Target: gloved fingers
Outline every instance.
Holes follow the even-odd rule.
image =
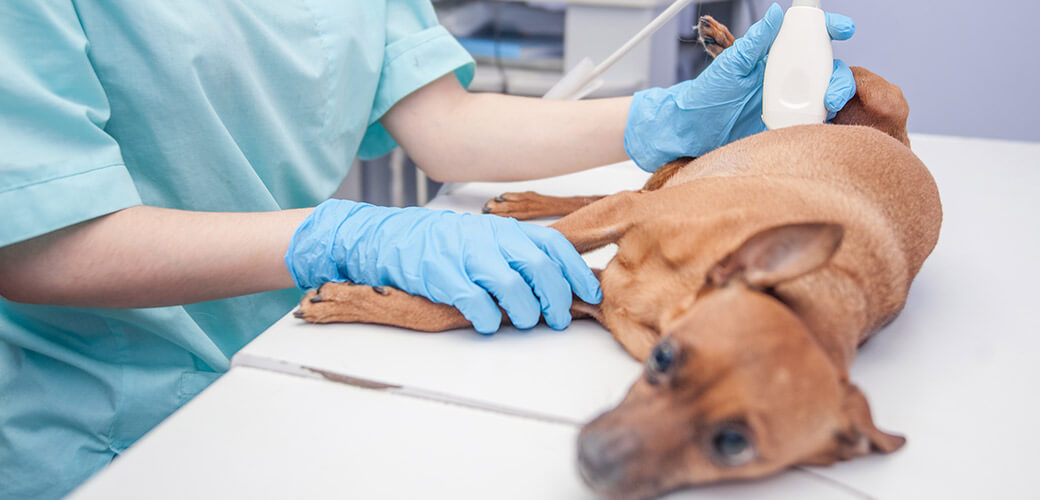
[[[825,105],[829,113],[828,120],[832,119],[855,95],[857,90],[855,79],[850,67],[843,60],[837,59],[834,62],[834,69],[825,99]]]
[[[502,248],[503,254],[510,266],[522,276],[533,290],[541,305],[541,310],[549,326],[554,329],[561,330],[567,327],[571,321],[570,307],[572,303],[572,288],[566,279],[560,266],[538,247],[524,234],[517,230],[519,239]]]
[[[484,289],[470,282],[470,286],[455,292],[450,305],[458,309],[465,318],[472,323],[475,330],[484,335],[495,333],[501,325],[502,318],[500,309]]]
[[[541,316],[541,310],[539,302],[527,281],[515,270],[493,249],[487,249],[480,252],[480,257],[471,260],[467,265],[467,271],[472,281],[495,297],[501,307],[505,310],[514,326],[521,329],[528,329],[534,327],[538,322]]]
[[[784,12],[778,4],[773,3],[763,18],[750,27],[744,36],[736,40],[732,47],[724,51],[718,58],[721,68],[725,68],[739,76],[746,76],[752,73],[760,61],[764,59],[776,38],[783,22]]]
[[[552,259],[559,267],[574,293],[582,300],[590,304],[599,304],[602,300],[602,293],[599,282],[594,274],[571,243],[558,230],[533,224],[521,223],[520,227],[536,246]]]
[[[828,12],[826,15],[826,21],[828,32],[832,40],[836,40],[841,41],[850,39],[854,34],[856,30],[855,24],[852,18],[843,15]]]

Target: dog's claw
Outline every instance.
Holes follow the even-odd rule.
[[[312,303],[319,303],[323,301],[323,297],[319,295],[316,295],[312,297],[311,296],[310,301]]]
[[[304,315],[304,312],[300,309],[298,309],[294,311],[293,314],[295,318],[302,319]]]
[[[491,207],[490,207],[486,204],[482,207],[481,212],[484,214],[490,214],[492,211]]]
[[[377,286],[373,287],[373,290],[381,295],[388,295],[389,291],[384,287],[380,286]]]
[[[500,203],[508,201],[504,198],[504,195],[499,195],[493,200]]]

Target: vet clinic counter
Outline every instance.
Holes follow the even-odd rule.
[[[581,424],[617,402],[642,370],[600,325],[590,320],[575,321],[567,331],[555,332],[542,325],[524,333],[508,327],[488,338],[467,329],[430,335],[375,325],[309,325],[288,315],[234,356],[233,369],[73,494],[76,499],[161,498],[592,498],[576,470],[574,444]],[[867,394],[878,426],[908,436],[908,446],[891,455],[867,457],[829,467],[796,468],[764,481],[718,485],[674,494],[668,498],[1022,498],[1038,494],[1040,478],[1035,472],[1040,436],[1034,430],[1040,415],[1037,386],[1040,376],[1040,196],[1040,144],[915,135],[912,146],[936,177],[946,213],[938,246],[916,279],[903,315],[862,348],[851,377]],[[646,176],[623,163],[554,179],[521,183],[465,185],[434,199],[428,206],[477,212],[488,198],[507,191],[534,190],[552,195],[601,194],[640,187]],[[609,248],[585,256],[593,266],[603,266],[611,256]]]

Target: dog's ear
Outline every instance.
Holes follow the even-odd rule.
[[[866,398],[858,388],[850,383],[845,382],[845,392],[838,420],[843,423],[834,434],[833,440],[827,444],[825,448],[799,462],[804,465],[830,465],[837,462],[871,454],[872,452],[891,453],[902,447],[906,441],[904,437],[887,433],[880,430],[874,424]]]
[[[713,267],[708,274],[708,283],[714,285],[722,285],[738,277],[754,288],[765,289],[808,273],[826,264],[838,249],[845,231],[841,225],[830,223],[805,223],[780,226],[765,230],[749,238],[734,252]]]
[[[838,433],[838,458],[844,460],[869,454],[872,452],[889,453],[896,451],[904,445],[907,440],[902,436],[889,434],[878,429],[873,422],[868,402],[862,392],[854,385],[850,383],[847,387],[843,410],[848,422],[846,429]]]

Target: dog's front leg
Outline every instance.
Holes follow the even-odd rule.
[[[373,287],[346,282],[324,284],[319,289],[307,292],[294,315],[311,323],[369,323],[403,327],[421,331],[436,332],[465,327],[471,325],[454,307],[435,303],[421,296],[415,296],[391,287]]]
[[[318,289],[308,292],[301,301],[295,313],[296,317],[312,323],[363,323],[389,325],[427,332],[437,332],[470,327],[471,323],[454,307],[433,302],[424,297],[412,295],[392,287],[373,287],[346,282],[342,283],[327,283]],[[571,311],[573,319],[589,318],[600,319],[599,306],[587,304],[574,296]],[[503,311],[503,318],[509,317]]]
[[[561,232],[575,247],[581,254],[618,241],[643,215],[636,200],[643,194],[631,191],[624,191],[604,198],[580,209],[554,223],[551,227]]]
[[[482,209],[482,213],[515,218],[519,220],[528,220],[540,218],[566,216],[588,205],[604,198],[602,195],[594,196],[555,197],[528,191],[516,193],[505,193],[487,202]]]

